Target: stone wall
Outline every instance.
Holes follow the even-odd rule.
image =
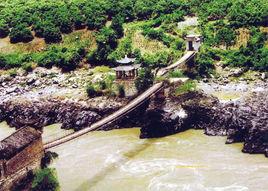
[[[0,160],[0,181],[4,176],[4,161],[2,160]]]
[[[6,164],[5,175],[8,176],[16,172],[22,168],[26,166],[30,163],[35,160],[37,155],[43,151],[43,144],[41,138],[34,142],[29,146],[21,152],[19,153],[14,157],[7,161],[6,160]]]
[[[0,161],[0,167],[2,166],[1,171],[5,170],[4,171],[4,176],[0,177],[0,191],[5,191],[10,189],[14,183],[18,182],[25,177],[26,177],[28,172],[40,168],[41,162],[41,160],[44,155],[44,152],[42,140],[41,138],[34,142],[29,146],[8,161],[2,161],[2,165]]]
[[[40,168],[40,158],[42,158],[43,154],[44,153],[40,153],[38,157],[37,156],[35,161],[30,161],[32,162],[25,167],[21,169],[15,173],[9,176],[8,176],[4,179],[0,180],[0,191],[7,191],[11,190],[11,188],[15,185],[20,183],[27,175],[29,171],[34,171]]]

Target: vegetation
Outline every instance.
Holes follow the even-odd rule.
[[[125,89],[123,85],[118,85],[118,96],[121,98],[125,97]]]
[[[37,43],[42,38],[46,45],[40,49],[31,52],[21,51],[1,51],[0,58],[0,69],[6,69],[21,67],[29,73],[35,65],[49,68],[53,66],[61,67],[63,71],[74,70],[86,61],[92,66],[98,66],[103,65],[112,67],[116,65],[115,61],[127,55],[136,58],[136,63],[141,64],[145,71],[152,70],[156,71],[160,68],[168,65],[178,59],[182,54],[185,48],[183,39],[186,33],[177,29],[177,22],[182,21],[187,14],[198,14],[200,23],[200,30],[204,38],[204,45],[197,58],[197,66],[191,75],[195,76],[209,76],[213,71],[215,62],[221,60],[227,65],[232,66],[246,67],[255,70],[267,71],[267,47],[265,43],[268,35],[258,29],[267,26],[268,10],[268,4],[266,0],[211,0],[207,1],[201,0],[193,0],[189,1],[181,0],[96,0],[89,1],[77,0],[41,0],[37,2],[33,0],[26,1],[22,0],[3,0],[1,4],[0,23],[0,38],[10,37],[12,43],[27,43],[38,37],[32,42]],[[79,29],[83,29],[83,33],[91,31],[93,38],[91,42],[81,41],[79,36],[73,35],[72,42],[66,45],[65,35]],[[247,28],[251,30],[249,40],[240,47],[236,48],[238,31],[242,28]],[[104,84],[99,84],[101,90],[105,89]]]
[[[10,34],[10,39],[11,43],[25,42],[29,42],[29,41],[33,40],[33,36],[31,32],[27,27],[25,24],[20,24],[15,26],[11,29]]]
[[[192,91],[195,91],[197,87],[196,83],[194,81],[190,80],[191,81],[188,81],[179,86],[175,91],[175,93],[177,96],[182,94],[185,93]]]
[[[91,84],[89,84],[86,88],[86,90],[88,97],[92,98],[98,95],[98,93],[94,86]]]
[[[43,168],[47,168],[47,166],[54,160],[52,159],[58,158],[58,154],[54,152],[48,151],[46,152],[45,153],[45,154],[41,161],[41,167]]]
[[[173,70],[175,71],[171,71],[169,74],[169,77],[172,78],[178,78],[185,77],[182,71],[180,70]]]
[[[202,34],[204,38],[205,47],[212,47],[210,48],[204,48],[207,50],[201,52],[197,60],[198,67],[196,72],[200,75],[206,75],[209,73],[213,72],[213,63],[217,61],[222,60],[226,65],[240,67],[246,67],[254,70],[267,71],[267,48],[265,45],[265,41],[267,41],[267,34],[260,31],[260,27],[267,27],[268,9],[268,3],[264,0],[237,0],[233,1],[223,0],[213,0],[209,1],[195,0],[190,3],[193,7],[192,11],[197,12],[200,18],[201,27]],[[237,42],[238,30],[242,28],[246,28],[250,30],[249,40],[244,43]],[[243,44],[238,49],[233,46],[237,43]]]
[[[142,92],[149,88],[153,83],[154,81],[154,77],[153,73],[152,73],[150,68],[144,68],[146,69],[141,69],[137,78],[135,81],[135,85],[138,91],[138,92]]]
[[[59,183],[57,179],[55,169],[47,168],[39,170],[38,170],[35,175],[34,179],[32,183],[32,191],[44,191],[42,190],[51,191],[55,191],[59,190]]]
[[[9,34],[9,27],[5,20],[0,20],[0,38],[4,38],[8,36]]]

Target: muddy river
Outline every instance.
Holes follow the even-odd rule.
[[[225,145],[225,137],[211,137],[204,135],[202,131],[198,130],[191,130],[175,135],[159,139],[143,140],[139,139],[139,128],[131,128],[133,129],[116,130],[105,132],[93,132],[80,138],[53,149],[60,156],[50,166],[56,169],[62,191],[85,191],[89,190],[98,191],[142,191],[146,190],[155,191],[224,191],[265,191],[268,187],[268,160],[262,155],[254,155],[244,154],[241,152],[242,144]],[[55,125],[47,128],[44,134],[46,140],[53,139],[54,136],[58,136],[62,131],[59,125]],[[0,123],[0,139],[4,138],[14,131],[4,123]]]

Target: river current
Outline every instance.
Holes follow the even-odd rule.
[[[139,128],[116,130],[106,132],[92,132],[78,139],[52,149],[60,155],[50,166],[56,169],[62,191],[85,191],[89,190],[96,191],[172,191],[258,191],[264,191],[268,189],[268,160],[262,155],[255,155],[245,154],[241,152],[242,144],[237,144],[225,145],[226,137],[211,137],[204,135],[202,130],[191,130],[175,135],[157,139],[143,140],[139,139]],[[2,122],[0,125],[0,133],[2,139],[13,131]],[[51,136],[60,132],[57,126],[50,126],[45,131],[45,136]]]

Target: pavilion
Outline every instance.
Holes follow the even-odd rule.
[[[138,75],[138,70],[140,67],[140,65],[134,63],[136,59],[134,58],[129,58],[126,54],[125,58],[121,59],[122,60],[117,60],[117,63],[121,66],[119,66],[113,69],[116,73],[116,79],[121,80],[128,80],[135,79]]]

